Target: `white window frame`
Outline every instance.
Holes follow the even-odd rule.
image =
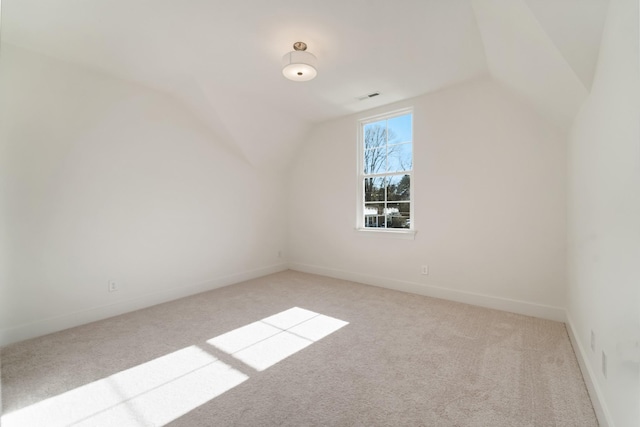
[[[414,149],[415,143],[414,124],[415,118],[414,109],[411,107],[363,118],[358,121],[357,156],[357,182],[356,213],[356,232],[361,235],[410,239],[414,239],[417,232],[416,227],[414,210],[415,204],[415,182],[414,178],[415,162]],[[412,167],[410,171],[401,172],[402,174],[410,176],[410,229],[365,227],[364,220],[364,208],[365,204],[364,183],[364,178],[372,175],[364,174],[364,129],[367,124],[379,121],[392,119],[407,114],[412,114],[411,127],[411,143]],[[385,176],[391,174],[400,174],[398,173],[382,173],[375,176]]]

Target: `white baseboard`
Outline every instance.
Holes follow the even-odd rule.
[[[567,311],[566,320],[567,330],[587,388],[596,416],[601,427],[614,427],[613,421],[596,378],[596,374],[588,361],[588,356],[583,346],[575,329],[571,317]]]
[[[566,319],[564,308],[549,306],[518,300],[480,294],[420,283],[405,281],[353,272],[299,263],[290,263],[289,268],[293,270],[327,276],[395,290],[459,302],[536,317],[562,322]]]
[[[58,316],[41,319],[33,322],[5,329],[0,331],[0,347],[16,342],[36,337],[107,318],[196,294],[274,273],[286,270],[288,266],[283,263],[216,278],[199,284],[176,287],[138,296],[133,298]]]

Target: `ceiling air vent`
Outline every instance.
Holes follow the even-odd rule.
[[[374,92],[372,93],[357,97],[357,99],[361,101],[381,95],[380,94],[380,92]]]

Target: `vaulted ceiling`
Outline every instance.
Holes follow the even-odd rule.
[[[487,73],[522,97],[559,126],[567,128],[591,88],[608,1],[604,0],[268,0],[3,0],[2,5],[2,43],[7,43],[117,76],[173,95],[226,142],[256,165],[285,163],[311,124],[441,89]],[[295,41],[304,41],[318,58],[319,75],[315,80],[303,83],[290,82],[281,76],[281,59]],[[359,102],[358,97],[376,91],[382,95]]]

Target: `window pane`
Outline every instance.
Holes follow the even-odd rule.
[[[374,178],[364,178],[364,186],[365,202],[385,201],[385,182],[384,178],[380,177]]]
[[[404,202],[402,203],[388,203],[386,212],[387,214],[387,219],[386,223],[388,228],[410,228],[410,202]]]
[[[412,229],[410,214],[411,202],[411,171],[413,171],[413,158],[412,112],[363,124],[360,143],[360,154],[362,185],[361,189],[363,193],[359,195],[364,211],[360,219],[364,227],[384,229],[388,228],[399,229]]]
[[[387,177],[386,183],[387,189],[387,200],[390,201],[410,201],[410,175],[392,175]]]
[[[385,172],[386,166],[386,150],[384,147],[380,149],[375,149],[365,150],[364,155],[364,174],[372,174],[381,173]]]
[[[407,144],[393,145],[388,146],[388,172],[393,172],[408,171],[412,169],[412,143],[405,143]]]
[[[374,204],[367,203],[364,207],[365,222],[365,227],[385,227],[384,203],[372,203]]]
[[[364,126],[364,148],[367,149],[379,147],[384,147],[387,142],[387,135],[386,120],[370,123]]]
[[[388,128],[389,139],[388,143],[390,144],[406,142],[412,142],[412,114],[407,114],[405,115],[396,117],[388,120],[387,124]]]

